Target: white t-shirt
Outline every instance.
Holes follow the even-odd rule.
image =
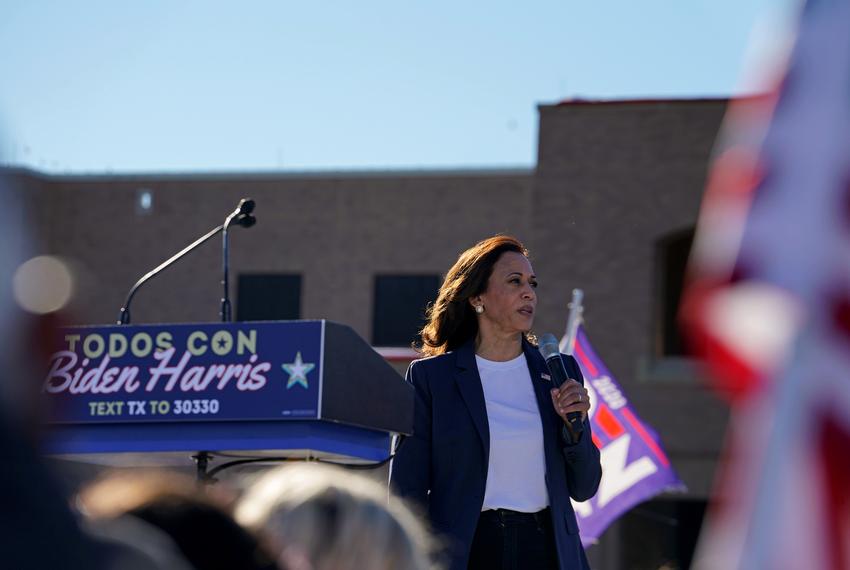
[[[482,510],[504,508],[522,512],[536,512],[547,507],[549,503],[545,480],[545,461],[541,417],[524,353],[516,358],[506,362],[489,361],[476,355],[476,361],[483,388],[489,425],[490,439],[490,451],[485,494]]]

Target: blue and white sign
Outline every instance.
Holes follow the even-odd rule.
[[[320,419],[324,333],[324,321],[281,322],[75,327],[61,329],[57,350],[52,354],[42,388],[51,404],[54,423],[145,422]]]

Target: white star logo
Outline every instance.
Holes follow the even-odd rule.
[[[300,351],[296,355],[294,363],[287,364],[282,364],[281,367],[289,376],[286,388],[289,389],[296,384],[299,384],[305,388],[308,388],[307,374],[316,366],[312,363],[304,363]]]

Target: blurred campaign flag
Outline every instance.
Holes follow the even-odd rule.
[[[582,542],[586,546],[595,542],[612,522],[634,506],[662,492],[669,490],[683,490],[684,486],[675,473],[654,430],[641,420],[633,410],[619,384],[593,349],[582,327],[578,324],[572,352],[581,369],[590,398],[591,406],[589,414],[594,443],[601,450],[602,476],[597,494],[591,499],[581,503],[573,502],[581,533]],[[569,351],[570,341],[566,336],[562,341],[562,350]]]
[[[846,0],[809,0],[802,11],[796,41],[783,79],[769,96],[732,103],[726,118],[702,206],[690,269],[690,283],[682,308],[682,319],[698,350],[715,373],[715,385],[734,402],[731,429],[714,499],[696,557],[696,568],[850,568],[850,3]]]

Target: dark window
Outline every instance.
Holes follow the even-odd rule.
[[[436,275],[385,275],[375,277],[373,324],[373,346],[408,346],[417,339],[417,334],[425,323],[425,310],[427,305],[436,300],[441,278]]]
[[[686,267],[695,232],[692,229],[675,233],[662,240],[659,245],[660,285],[660,299],[658,315],[658,332],[657,336],[659,352],[663,356],[682,356],[686,354],[685,345],[679,331],[677,316],[685,280]]]
[[[300,318],[301,275],[271,274],[240,274],[238,278],[237,293],[237,321],[274,320],[292,320]]]

